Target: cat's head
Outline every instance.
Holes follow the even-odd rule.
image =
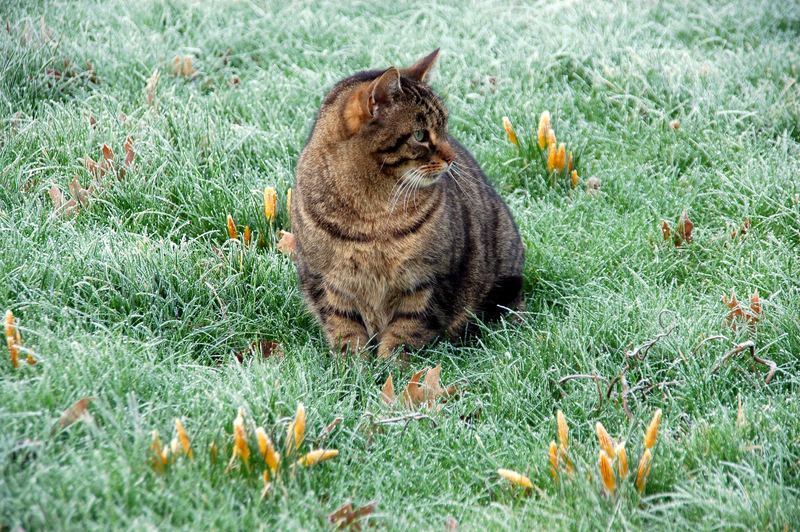
[[[348,144],[368,155],[379,168],[381,173],[399,179],[413,179],[421,186],[431,185],[448,170],[455,157],[455,152],[448,141],[447,120],[447,111],[442,101],[427,84],[427,78],[439,54],[438,49],[407,68],[390,68],[381,72],[363,73],[364,79],[351,90],[340,108],[340,117],[347,135]]]

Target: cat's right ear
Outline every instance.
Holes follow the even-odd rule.
[[[382,108],[390,104],[396,93],[402,92],[400,72],[396,67],[391,67],[371,83],[367,91],[367,97],[365,103],[365,110],[370,118],[376,118]]]

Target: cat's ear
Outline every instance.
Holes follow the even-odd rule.
[[[380,110],[382,108],[390,104],[395,95],[402,92],[400,73],[397,68],[391,67],[369,85],[366,96],[365,109],[371,118],[375,118]]]
[[[426,82],[429,73],[438,58],[440,50],[438,47],[436,50],[424,57],[410,67],[401,70],[401,74],[405,77],[420,82]]]

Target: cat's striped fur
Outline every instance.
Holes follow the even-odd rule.
[[[342,80],[327,95],[297,165],[296,188],[292,206],[292,227],[297,240],[296,261],[301,287],[308,304],[321,323],[331,347],[355,350],[376,342],[379,356],[391,356],[401,345],[422,346],[439,336],[456,337],[464,334],[473,314],[487,321],[520,304],[524,248],[508,208],[487,181],[472,155],[447,133],[447,109],[424,81],[438,54],[438,50],[409,68],[362,72]]]

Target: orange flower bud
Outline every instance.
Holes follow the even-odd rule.
[[[600,450],[598,464],[600,473],[605,489],[608,494],[612,494],[615,490],[616,486],[616,482],[612,466],[611,459],[604,450]]]
[[[557,447],[555,441],[551,441],[549,447],[549,458],[551,475],[555,481],[558,477],[559,464],[558,459],[558,452]]]
[[[510,142],[515,145],[518,145],[518,140],[511,123],[508,117],[504,116],[502,119],[503,126]]]
[[[601,447],[609,457],[613,459],[615,456],[614,444],[612,439],[604,427],[601,422],[596,422],[596,430],[598,441]]]
[[[644,444],[645,448],[650,449],[655,445],[659,426],[661,420],[662,414],[661,409],[657,409],[649,425],[645,434],[644,440]]]

